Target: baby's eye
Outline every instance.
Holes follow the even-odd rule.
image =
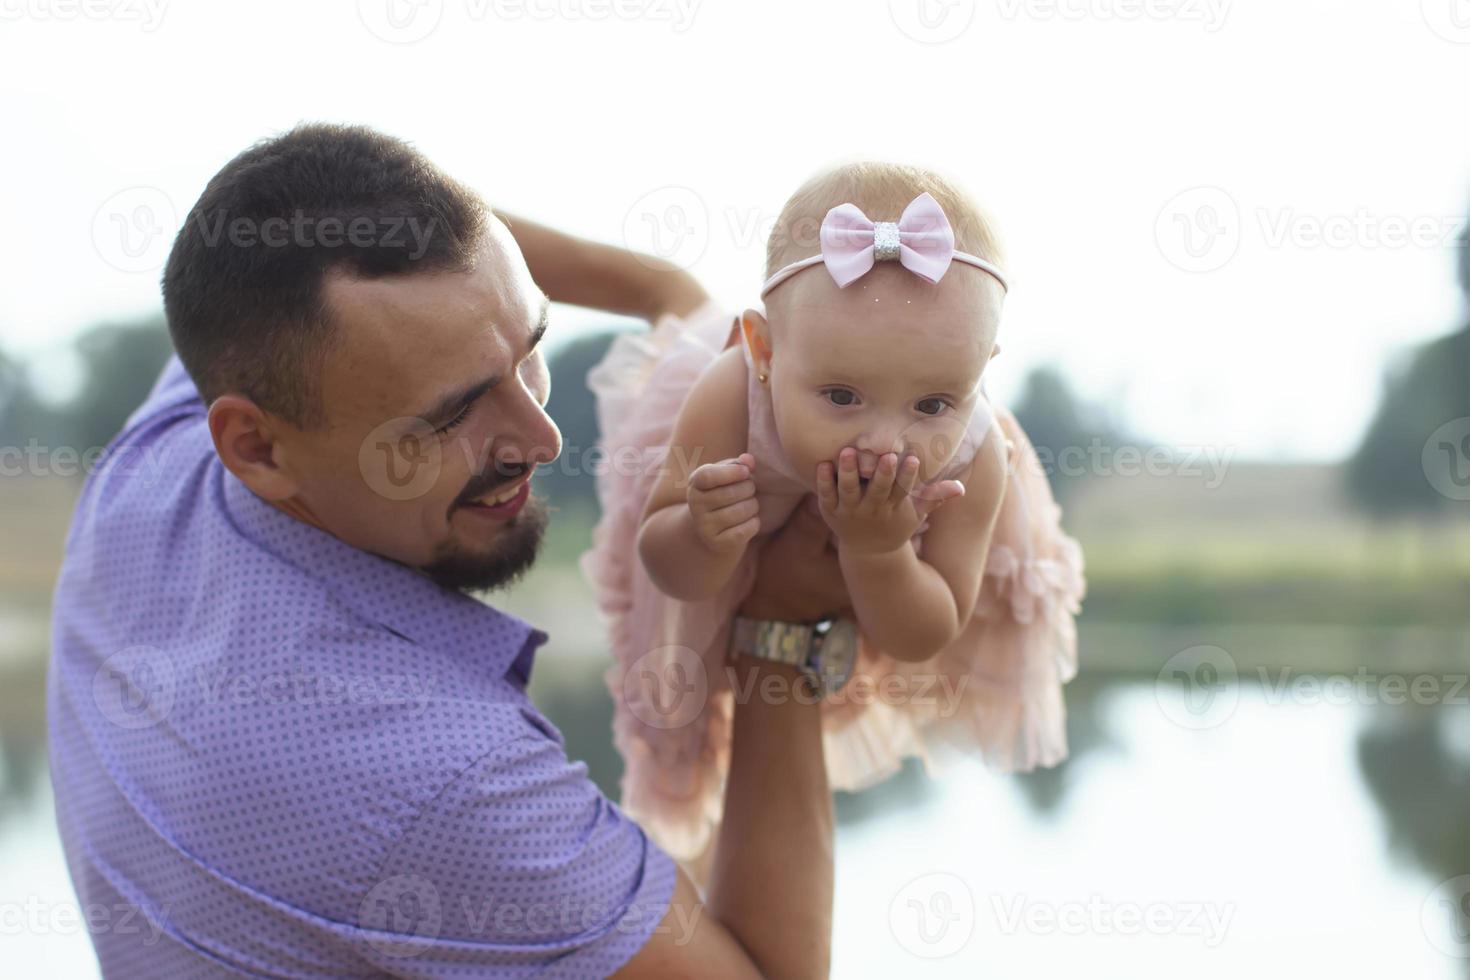
[[[846,406],[855,403],[856,399],[855,394],[849,390],[845,389],[830,389],[822,393],[833,404],[841,406]]]
[[[942,413],[948,406],[948,402],[944,399],[936,397],[930,397],[922,400],[915,405],[916,409],[921,413],[927,415],[937,415]]]

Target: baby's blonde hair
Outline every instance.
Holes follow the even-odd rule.
[[[853,203],[873,221],[897,221],[905,207],[918,195],[927,191],[938,201],[953,228],[956,248],[1003,266],[1004,257],[992,224],[978,204],[952,181],[924,168],[879,162],[857,162],[831,168],[807,180],[785,203],[768,238],[766,268],[767,278],[788,263],[820,253],[819,228],[829,209],[844,203]]]

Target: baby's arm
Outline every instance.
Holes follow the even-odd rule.
[[[701,376],[687,395],[676,421],[668,455],[644,510],[638,538],[638,554],[656,587],[674,598],[692,601],[713,597],[729,580],[759,524],[755,487],[750,473],[756,462],[745,450],[747,443],[746,366],[738,346],[726,349]]]
[[[921,560],[907,540],[895,548],[880,551],[858,546],[856,535],[849,535],[850,545],[845,547],[840,531],[837,535],[840,562],[860,628],[874,646],[907,663],[928,659],[953,642],[968,621],[978,596],[986,557],[1005,488],[1007,461],[1003,440],[993,434],[978,451],[968,472],[961,479],[966,491],[931,513],[925,536],[925,557]]]

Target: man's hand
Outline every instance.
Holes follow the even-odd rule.
[[[742,453],[739,457],[701,465],[691,473],[687,497],[697,535],[703,544],[716,553],[727,554],[743,548],[759,530],[759,505],[756,499],[756,488],[751,473],[755,466],[755,458],[749,453]]]
[[[818,512],[815,498],[808,495],[787,522],[761,549],[755,585],[740,609],[740,614],[749,618],[798,622],[809,622],[831,617],[851,616],[851,603],[828,528]]]
[[[963,495],[964,487],[959,481],[948,480],[926,490],[922,501],[915,493],[920,466],[917,456],[907,453],[901,461],[896,453],[887,453],[880,457],[873,475],[865,489],[860,484],[856,448],[846,447],[840,451],[836,466],[828,460],[818,464],[816,484],[822,516],[837,538],[841,549],[850,554],[872,555],[892,552],[907,544],[929,513],[950,499]]]

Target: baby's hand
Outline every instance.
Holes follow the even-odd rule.
[[[718,552],[734,551],[744,547],[759,530],[759,506],[755,496],[756,488],[751,473],[755,466],[755,458],[749,453],[742,453],[739,457],[699,466],[690,475],[688,501],[698,536],[707,547]]]
[[[880,457],[873,476],[865,490],[860,484],[856,449],[847,447],[840,451],[837,466],[829,461],[819,462],[817,472],[817,495],[822,515],[838,540],[840,549],[853,553],[879,554],[893,551],[907,544],[927,516],[948,500],[963,495],[964,485],[951,479],[931,488],[922,501],[914,493],[919,471],[919,458],[907,453],[901,462],[895,452]]]

